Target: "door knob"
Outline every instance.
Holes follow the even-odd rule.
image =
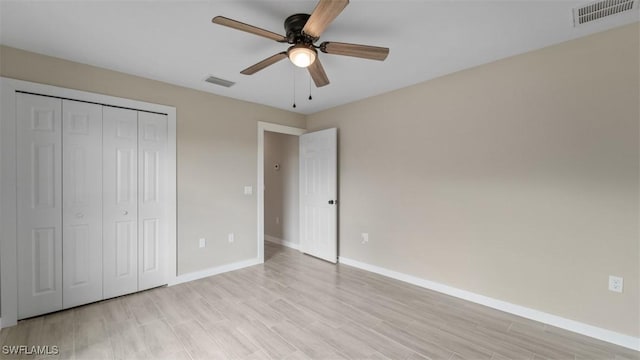
[[[128,215],[128,211],[124,210],[126,211],[123,211],[123,215]]]
[[[330,200],[329,199],[328,204],[332,204],[330,205],[334,204],[334,200]]]

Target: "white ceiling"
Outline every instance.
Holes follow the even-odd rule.
[[[319,54],[332,84],[319,89],[312,87],[313,101],[307,101],[310,82],[306,70],[295,68],[287,59],[251,76],[240,75],[241,70],[271,55],[286,49],[287,45],[211,23],[213,16],[221,15],[283,34],[283,21],[289,15],[300,12],[311,13],[317,1],[301,0],[275,1],[13,1],[0,0],[0,43],[10,46],[231,97],[307,114],[411,85],[450,73],[626,24],[639,20],[638,11],[618,15],[579,27],[573,27],[572,9],[591,1],[567,1],[519,0],[487,1],[483,0],[413,1],[386,0],[382,1],[353,0],[322,36],[321,41],[337,41],[390,47],[390,56],[382,62],[325,54]],[[210,75],[237,82],[230,89],[203,82]],[[296,109],[292,109],[294,72],[296,79]]]

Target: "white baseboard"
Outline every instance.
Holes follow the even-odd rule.
[[[279,238],[264,234],[264,238],[266,242],[267,241],[278,244],[297,250],[299,250],[299,244],[284,240],[283,240]]]
[[[339,257],[340,263],[378,274],[425,288],[476,303],[499,310],[560,328],[628,348],[633,350],[640,351],[640,338],[619,333],[547,313],[533,309],[499,300],[428,280],[369,264],[343,257]]]
[[[251,266],[256,265],[261,263],[258,259],[249,259],[241,261],[216,267],[211,268],[195,272],[185,274],[177,276],[173,281],[168,284],[170,286],[192,281],[219,274],[240,269]]]

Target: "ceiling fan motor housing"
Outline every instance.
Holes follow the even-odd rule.
[[[286,36],[288,43],[293,44],[305,43],[306,44],[312,44],[316,39],[303,33],[302,30],[310,16],[309,14],[298,13],[290,16],[285,20],[284,25],[286,33]]]

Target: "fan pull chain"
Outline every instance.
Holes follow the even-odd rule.
[[[311,85],[312,87],[311,82],[311,77],[309,77],[309,95],[308,100],[312,100],[311,89],[312,89]]]
[[[295,97],[296,87],[295,74],[295,67],[293,70],[293,106],[291,107],[296,108]]]

